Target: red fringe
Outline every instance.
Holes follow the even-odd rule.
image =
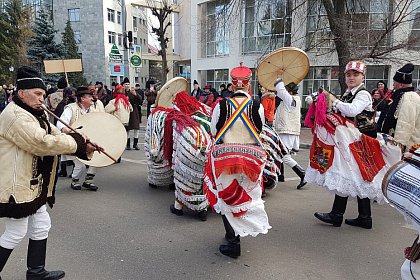
[[[212,185],[212,186],[214,190],[216,185],[215,183],[212,171],[211,156],[209,152],[208,155],[203,175],[209,179]],[[205,182],[203,185],[203,192],[208,200],[211,207],[214,208],[214,206],[217,202],[217,198],[215,194],[210,190],[208,185]]]
[[[260,166],[257,165],[250,162],[241,161],[235,158],[234,162],[229,162],[226,160],[220,161],[216,163],[215,164],[215,176],[218,177],[223,173],[228,174],[245,174],[252,182],[256,182],[258,180],[261,170]]]
[[[126,95],[122,94],[115,94],[115,107],[117,112],[118,110],[119,104],[119,100],[122,99],[123,107],[124,105],[125,109],[129,111],[129,101]]]
[[[204,105],[201,103],[194,97],[190,95],[184,91],[180,91],[182,92],[177,93],[175,97],[174,102],[181,112],[188,115],[192,115],[194,113],[198,111],[200,111],[204,113],[206,112]]]
[[[172,166],[173,142],[173,127],[172,125],[175,120],[176,124],[177,133],[181,133],[184,128],[191,127],[199,127],[199,124],[191,117],[181,112],[174,109],[165,109],[169,113],[165,119],[164,130],[164,136],[163,155],[166,160],[168,160],[170,166]]]

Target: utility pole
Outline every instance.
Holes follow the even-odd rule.
[[[127,21],[127,14],[125,0],[121,0],[121,4],[122,10],[121,8],[122,23],[122,27],[123,39],[125,43],[127,39],[127,25],[126,27]],[[128,53],[128,48],[124,47],[123,52],[123,62],[122,60],[124,71],[124,76],[130,78],[129,72]],[[123,44],[124,46],[127,44]]]

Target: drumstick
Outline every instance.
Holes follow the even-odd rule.
[[[51,115],[56,119],[59,121],[69,129],[75,133],[79,134],[79,135],[83,136],[82,134],[74,129],[64,121],[61,119],[51,111],[43,104],[42,103],[41,108]],[[117,160],[103,150],[101,153],[102,153],[111,159],[115,162],[117,162]],[[93,143],[89,140],[87,140],[86,143],[89,143],[98,149],[101,148],[103,148],[98,145],[94,143]]]

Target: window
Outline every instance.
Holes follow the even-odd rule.
[[[117,12],[117,23],[120,24],[121,24],[121,12],[117,11],[116,14]]]
[[[76,44],[81,44],[81,32],[79,31],[74,31],[74,37]]]
[[[219,89],[221,84],[225,84],[229,83],[229,69],[217,69],[215,70],[207,70],[206,77],[206,85],[209,85],[217,90]],[[204,86],[201,87],[204,88]]]
[[[138,41],[137,37],[133,37],[133,44],[137,45]]]
[[[413,74],[412,78],[413,82],[412,80],[412,84],[414,88],[415,89],[416,89],[420,88],[420,67],[419,65],[415,65],[415,66],[412,76]]]
[[[420,0],[414,0],[412,4],[412,10],[413,8],[412,15],[412,20],[410,24],[411,26],[411,30],[409,36],[408,49],[413,50],[420,50]]]
[[[122,34],[117,34],[117,42],[119,46],[122,46],[122,38],[123,40]]]
[[[133,22],[132,20],[133,30],[136,28],[137,28],[137,17],[134,17],[133,15]]]
[[[349,26],[346,33],[341,36],[348,38],[350,45],[361,50],[369,50],[373,45],[380,49],[387,49],[391,42],[390,34],[384,35],[390,16],[390,9],[389,0],[366,0],[364,1],[346,1],[346,15],[340,20],[340,24]],[[316,51],[323,51],[327,53],[335,48],[333,37],[330,29],[329,22],[326,11],[320,0],[308,0],[308,6],[306,46],[308,50],[312,49]]]
[[[108,41],[110,44],[114,44],[116,43],[115,36],[116,38],[116,33],[114,32],[108,31]]]
[[[286,46],[290,46],[291,36],[291,0],[275,0],[271,1],[261,0],[244,0],[242,32],[242,53],[245,54],[263,52],[269,52],[280,47]]]
[[[203,50],[205,50],[202,55],[206,57],[224,56],[229,54],[229,30],[230,22],[228,22],[226,15],[230,13],[229,8],[231,7],[228,0],[218,0],[216,1],[210,2],[202,4],[203,22],[204,28],[203,37],[201,41]]]
[[[115,11],[111,9],[107,9],[108,17],[108,21],[115,22]]]
[[[80,9],[78,8],[74,8],[76,9],[68,9],[68,13],[69,21],[72,22],[79,22],[80,20]]]

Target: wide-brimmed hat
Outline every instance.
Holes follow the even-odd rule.
[[[81,87],[78,87],[76,92],[76,96],[82,96],[86,94],[93,95],[93,93],[88,87],[84,86],[79,86]]]

